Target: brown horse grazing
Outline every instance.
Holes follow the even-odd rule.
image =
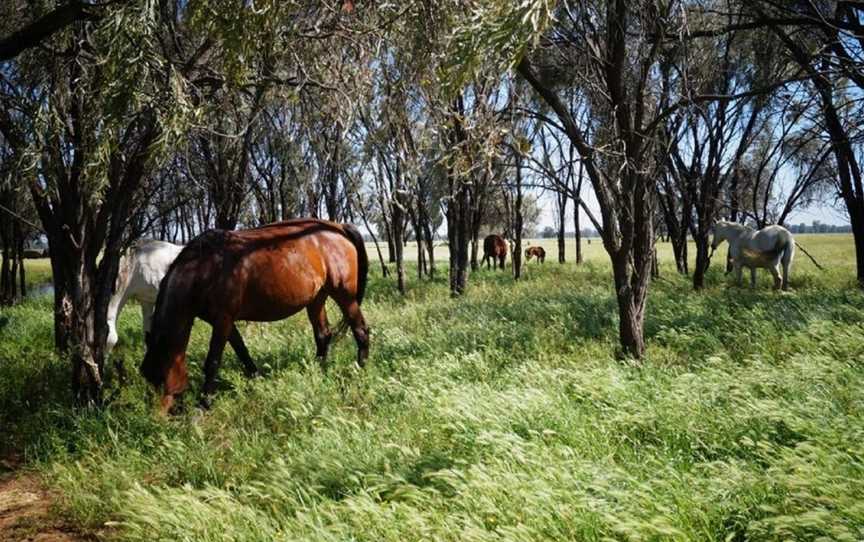
[[[483,246],[484,252],[480,265],[487,264],[487,270],[490,266],[495,266],[496,260],[503,271],[508,250],[508,245],[506,241],[503,237],[496,234],[492,234],[485,237]]]
[[[187,387],[186,351],[193,322],[196,316],[210,323],[213,329],[204,368],[205,376],[201,401],[202,406],[209,407],[215,389],[217,373],[226,341],[230,342],[249,373],[256,368],[235,325],[236,320],[274,321],[286,318],[305,308],[313,328],[319,362],[324,369],[331,335],[325,311],[325,300],[332,297],[342,310],[345,324],[351,326],[358,348],[357,364],[363,367],[368,356],[369,333],[360,309],[367,281],[368,261],[362,236],[353,226],[312,219],[296,219],[243,231],[210,230],[193,239],[179,254],[161,282],[141,372],[152,385],[163,388],[162,413],[167,413],[174,401]]]
[[[545,262],[545,250],[541,247],[530,247],[525,250],[526,261],[530,261],[532,257],[536,257],[541,264]]]

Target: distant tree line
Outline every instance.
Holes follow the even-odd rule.
[[[545,226],[539,235],[539,238],[547,239],[556,238],[559,236],[560,230],[549,226]],[[579,238],[594,238],[599,237],[599,233],[595,230],[591,228],[582,228],[579,233]],[[570,230],[564,232],[564,237],[568,239],[574,239],[577,237],[574,231]]]
[[[843,225],[825,224],[815,219],[810,225],[803,223],[788,225],[789,231],[795,234],[806,234],[829,233],[852,233],[852,228],[850,224]]]

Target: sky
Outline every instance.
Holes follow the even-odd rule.
[[[825,224],[842,225],[848,224],[849,220],[841,210],[842,203],[837,206],[826,204],[816,205],[806,209],[794,211],[787,222],[789,224],[805,223],[809,225],[815,220]],[[555,207],[554,194],[548,191],[540,194],[538,201],[541,212],[537,229],[537,233],[542,232],[547,226],[555,228]],[[590,187],[583,186],[583,196],[588,206],[596,217],[600,218],[599,208]],[[573,228],[572,199],[568,203],[566,223],[566,230],[571,232]],[[580,228],[593,228],[586,214],[582,212],[580,216]]]

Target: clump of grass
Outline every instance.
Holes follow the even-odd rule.
[[[265,378],[245,381],[232,354],[225,354],[222,388],[212,412],[191,409],[166,421],[152,416],[152,394],[137,375],[107,409],[83,411],[71,408],[65,385],[67,366],[50,351],[50,303],[33,301],[6,311],[10,324],[0,330],[0,421],[61,497],[58,509],[73,522],[123,540],[607,540],[709,540],[858,539],[864,537],[864,462],[861,382],[864,370],[864,296],[839,273],[818,274],[803,263],[793,276],[793,293],[729,289],[719,269],[709,275],[709,289],[697,294],[668,265],[652,288],[647,329],[649,352],[639,366],[615,358],[617,321],[607,265],[591,258],[585,265],[533,265],[522,282],[514,283],[499,271],[474,274],[466,297],[450,299],[444,276],[431,283],[411,283],[408,297],[400,298],[389,281],[374,277],[363,309],[373,329],[372,358],[362,374],[350,369],[355,353],[350,337],[334,345],[332,371],[323,376],[314,362],[314,343],[304,317],[273,324],[247,324],[241,329],[255,358],[268,367]],[[138,314],[128,310],[120,321],[121,351],[131,369],[142,356]],[[834,268],[848,269],[852,246],[839,237],[823,248],[807,248]],[[194,399],[207,346],[208,327],[196,324],[190,348]]]

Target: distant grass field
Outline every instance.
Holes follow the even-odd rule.
[[[123,540],[253,541],[556,540],[862,540],[864,530],[864,296],[855,286],[851,236],[819,236],[798,239],[829,271],[821,273],[799,252],[793,269],[791,293],[774,292],[764,271],[757,290],[734,288],[715,262],[702,293],[691,292],[689,279],[675,274],[669,244],[661,244],[662,277],[652,285],[646,329],[649,348],[641,365],[616,360],[617,319],[609,265],[598,239],[586,246],[585,265],[556,263],[555,240],[545,240],[546,265],[528,264],[524,280],[515,283],[507,272],[483,271],[471,275],[468,293],[459,300],[448,296],[444,248],[434,283],[416,281],[414,263],[409,263],[408,295],[400,297],[375,262],[364,311],[373,331],[371,360],[365,372],[353,371],[354,343],[346,336],[332,349],[333,370],[323,376],[314,361],[314,344],[304,314],[276,324],[246,324],[240,329],[266,376],[246,382],[232,353],[225,353],[222,388],[210,413],[194,409],[210,329],[197,323],[190,347],[192,384],[185,413],[164,421],[153,416],[154,397],[135,372],[143,353],[139,313],[132,306],[121,317],[119,354],[126,359],[131,381],[110,406],[101,410],[76,410],[69,405],[68,364],[52,353],[51,299],[42,298],[1,310],[0,348],[0,448],[24,450],[29,466],[42,474],[59,499],[57,513],[103,538]]]
[[[25,284],[28,288],[51,281],[52,272],[49,258],[39,258],[37,259],[25,259]],[[4,259],[0,257],[0,264]]]

